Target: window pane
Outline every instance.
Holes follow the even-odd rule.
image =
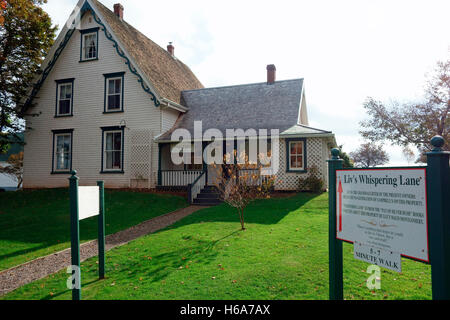
[[[64,96],[65,98],[66,92],[66,87],[64,85],[60,85],[60,90],[59,99],[63,99]]]
[[[63,95],[61,95],[61,99],[71,99],[72,92],[72,88],[71,84],[66,85],[62,86],[65,88],[65,94]]]
[[[121,99],[120,95],[109,95],[108,98],[108,110],[116,110],[121,108]]]
[[[291,168],[297,168],[297,157],[293,156],[292,158],[291,156]]]
[[[121,169],[121,152],[119,151],[115,151],[114,154],[114,169]]]
[[[109,94],[113,94],[114,92],[114,86],[115,88],[114,80],[109,80],[108,83],[108,92]]]
[[[106,136],[106,149],[107,151],[112,150],[113,146],[113,133],[107,133]]]
[[[61,152],[63,149],[64,140],[64,136],[57,136],[57,153]]]
[[[70,112],[70,107],[71,101],[69,100],[63,100],[59,101],[59,114],[69,114]]]
[[[119,150],[119,152],[122,148],[122,142],[121,133],[115,133],[114,136],[114,150]]]
[[[299,168],[303,168],[303,158],[302,156],[298,156],[297,159],[297,167]]]
[[[113,152],[111,152],[107,151],[106,154],[106,169],[113,169]]]
[[[121,79],[116,79],[115,82],[115,92],[116,94],[120,94],[121,92]]]

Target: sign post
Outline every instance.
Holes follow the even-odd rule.
[[[342,162],[338,162],[339,149],[332,149],[332,158],[329,162],[329,214],[330,300],[343,299],[342,276],[342,240],[354,244],[354,258],[392,270],[401,272],[401,256],[418,261],[431,264],[432,278],[432,292],[434,300],[450,300],[450,181],[449,152],[443,152],[444,138],[437,136],[431,140],[434,150],[427,154],[428,166],[419,167],[342,169]]]
[[[78,178],[76,175],[77,171],[73,171],[72,175],[69,179],[70,183],[69,187],[70,203],[70,210],[71,232],[71,252],[72,274],[72,300],[81,300],[81,275],[79,271],[80,269],[80,246],[79,223],[78,198]],[[73,270],[75,266],[77,269]]]
[[[444,152],[442,149],[445,140],[441,137],[434,137],[431,142],[434,148],[431,153],[427,153],[429,207],[430,215],[429,219],[430,239],[430,252],[432,285],[432,294],[434,300],[450,300],[450,208],[449,204],[450,200],[450,181],[449,158],[450,152]]]
[[[343,161],[339,159],[339,149],[332,149],[332,159],[328,161],[329,173],[329,249],[329,290],[330,300],[343,300],[343,252],[341,240],[336,238],[337,230],[336,198],[336,170],[342,169]]]
[[[97,184],[99,188],[99,204],[98,227],[98,237],[99,271],[99,279],[105,279],[105,217],[104,194],[104,181],[98,181]]]
[[[105,216],[104,193],[104,181],[98,181],[96,187],[79,187],[78,182],[79,178],[76,176],[77,172],[73,170],[72,175],[69,179],[70,210],[71,232],[71,245],[72,281],[72,300],[81,300],[81,281],[80,258],[80,248],[79,221],[85,219],[98,215],[98,240],[99,262],[99,279],[105,279]]]

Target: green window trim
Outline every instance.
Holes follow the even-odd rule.
[[[123,174],[125,173],[124,168],[125,163],[124,163],[125,141],[125,126],[111,126],[107,127],[101,127],[102,133],[102,140],[101,161],[101,169],[100,174]],[[121,161],[121,169],[117,170],[111,170],[105,169],[105,161],[104,157],[105,153],[105,135],[107,132],[111,132],[112,131],[120,131],[121,133],[122,140]]]
[[[307,162],[307,139],[305,138],[292,138],[288,139],[285,139],[286,147],[286,172],[289,173],[306,173],[308,172],[307,167],[308,169]],[[295,142],[303,142],[303,169],[301,170],[291,169],[290,166],[290,143],[291,143]]]
[[[96,27],[97,28],[92,28],[81,30],[80,31],[80,39],[81,37],[80,44],[80,63],[86,62],[95,61],[99,60],[99,32],[98,32],[100,28]],[[95,57],[91,58],[85,58],[83,50],[85,44],[84,43],[84,36],[90,34],[96,34],[96,46]]]
[[[70,79],[65,79],[55,80],[56,84],[56,93],[55,114],[54,118],[72,117],[73,115],[73,111],[74,91],[74,84],[75,78],[68,78]],[[70,112],[66,114],[60,114],[59,111],[59,105],[60,85],[71,84],[71,97],[70,108]]]
[[[124,112],[124,78],[125,72],[115,72],[117,73],[112,73],[104,74],[105,81],[104,90],[104,108],[103,113],[105,114],[116,113],[120,113]],[[119,77],[121,80],[121,90],[120,105],[120,109],[114,110],[108,110],[107,106],[108,104],[108,80],[114,79],[118,79]]]
[[[51,169],[52,169],[51,173],[52,175],[59,174],[71,174],[72,170],[73,158],[73,135],[74,129],[62,129],[60,130],[52,130],[53,135],[52,136],[53,141],[52,142],[52,160]],[[55,158],[56,138],[58,135],[62,135],[65,134],[70,134],[70,158],[69,163],[70,161],[69,169],[63,170],[59,170],[55,169]]]

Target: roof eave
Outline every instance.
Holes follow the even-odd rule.
[[[170,108],[180,112],[185,113],[190,110],[188,108],[170,100],[166,98],[161,98],[160,100],[162,104]]]

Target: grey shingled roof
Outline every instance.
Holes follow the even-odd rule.
[[[273,84],[261,83],[194,90],[182,91],[182,103],[191,110],[181,116],[172,130],[160,136],[157,141],[170,141],[172,132],[179,127],[189,130],[193,136],[194,121],[202,121],[203,132],[211,128],[220,129],[224,135],[227,129],[278,129],[280,133],[296,125],[298,121],[303,84],[303,79],[296,79],[292,80],[278,81]]]

